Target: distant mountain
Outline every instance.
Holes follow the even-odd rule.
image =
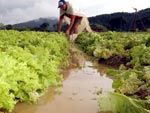
[[[27,28],[34,29],[35,28],[39,28],[43,23],[47,23],[49,27],[50,31],[51,29],[52,31],[58,22],[58,19],[56,18],[40,18],[38,19],[25,22],[12,25],[12,27],[16,29]]]

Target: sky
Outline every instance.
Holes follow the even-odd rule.
[[[58,18],[59,16],[58,0],[0,0],[0,23],[7,24],[14,24],[28,21],[40,18],[45,18],[54,17]],[[136,8],[138,9],[136,10],[141,10],[146,8],[150,8],[150,0],[66,0],[77,6],[84,11],[87,16],[88,17],[105,14],[108,14],[116,12],[134,12],[133,7]]]

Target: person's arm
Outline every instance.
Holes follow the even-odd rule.
[[[60,33],[62,27],[62,23],[64,16],[63,14],[62,16],[60,16],[58,24],[58,33]]]
[[[70,33],[70,31],[75,21],[75,17],[77,16],[71,15],[70,18],[71,19],[70,24],[66,31],[66,34],[69,35]]]

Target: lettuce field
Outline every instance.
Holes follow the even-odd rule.
[[[0,111],[3,112],[7,112],[5,111],[11,112],[17,102],[36,102],[39,97],[44,94],[49,86],[54,86],[61,85],[62,75],[59,75],[59,67],[65,65],[66,63],[65,58],[66,60],[69,54],[68,51],[69,44],[65,36],[61,34],[61,36],[56,33],[50,33],[32,32],[28,32],[6,31],[0,31]]]
[[[59,74],[61,67],[67,66],[68,63],[70,43],[64,34],[60,34],[53,32],[49,33],[43,32],[39,32],[25,31],[21,32],[10,30],[11,31],[3,30],[0,33],[0,112],[12,112],[16,104],[20,102],[24,102],[28,103],[35,102],[46,92],[49,86],[57,86],[62,85],[63,76]],[[100,63],[110,66],[114,67],[114,69],[108,69],[106,73],[113,81],[112,86],[115,92],[108,91],[108,94],[99,94],[98,104],[101,112],[110,111],[114,113],[150,113],[150,33],[146,32],[113,32],[108,32],[94,33],[83,33],[79,35],[75,42],[76,46],[78,46],[84,52],[88,55],[92,57]]]
[[[150,34],[145,32],[141,33],[142,32],[133,33],[108,32],[104,33],[97,33],[85,34],[81,34],[76,41],[77,44],[81,47],[84,52],[98,60],[99,63],[102,63],[116,67],[118,68],[116,69],[110,69],[107,71],[107,75],[113,79],[113,82],[112,87],[114,88],[114,92],[110,92],[109,91],[107,95],[100,95],[99,102],[100,110],[103,111],[111,111],[114,113],[150,113]]]

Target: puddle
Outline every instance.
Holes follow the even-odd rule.
[[[105,91],[110,90],[112,90],[111,86],[112,82],[112,80],[108,78],[104,75],[100,75],[100,70],[93,68],[93,63],[89,61],[86,61],[83,67],[84,68],[79,69],[77,68],[73,69],[69,69],[64,72],[65,78],[63,82],[63,86],[61,88],[62,92],[60,95],[56,94],[55,95],[55,90],[54,88],[50,88],[48,92],[43,96],[40,99],[37,104],[23,104],[25,103],[17,104],[16,106],[12,113],[99,113],[99,109],[97,101],[98,95],[97,96],[97,91],[101,89],[105,94]],[[104,67],[101,69],[104,70]]]

